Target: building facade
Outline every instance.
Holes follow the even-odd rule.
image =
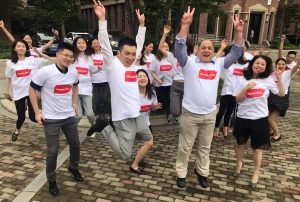
[[[209,38],[218,41],[224,38],[231,41],[233,38],[233,26],[231,20],[231,16],[236,13],[240,19],[244,20],[245,24],[244,34],[245,38],[253,44],[261,45],[273,39],[274,35],[276,16],[278,8],[279,0],[230,0],[222,6],[228,15],[225,17],[212,16],[208,13],[204,13],[200,15],[198,28],[196,32],[197,38]],[[101,2],[106,6],[107,12],[108,28],[109,32],[119,32],[128,35],[132,35],[132,26],[130,26],[130,15],[126,14],[125,4],[125,0],[108,0]],[[98,26],[96,17],[93,11],[93,4],[88,5],[81,6],[81,13],[86,25],[84,29],[91,32],[97,29]]]

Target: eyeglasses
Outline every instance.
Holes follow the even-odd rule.
[[[60,54],[65,58],[70,60],[74,60],[74,56],[72,55],[73,56],[59,52],[59,54]]]

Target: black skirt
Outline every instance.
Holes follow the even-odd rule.
[[[283,117],[284,117],[289,106],[289,93],[287,94],[283,97],[281,97],[272,93],[271,92],[268,98],[268,106],[269,110],[274,110],[279,111],[279,115]]]

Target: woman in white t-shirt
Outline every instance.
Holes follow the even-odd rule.
[[[37,58],[30,56],[29,47],[26,41],[22,40],[16,40],[13,42],[12,49],[11,60],[8,60],[6,64],[5,76],[6,76],[4,92],[4,97],[10,100],[14,100],[16,108],[18,118],[16,122],[16,128],[12,136],[12,141],[15,142],[20,134],[20,130],[25,120],[25,114],[27,107],[29,112],[29,117],[31,121],[36,122],[35,118],[35,114],[32,107],[30,100],[28,96],[29,87],[32,75],[36,72],[38,68],[42,66],[43,62],[43,58]],[[9,91],[11,89],[12,93],[11,95]]]
[[[292,76],[297,70],[298,69],[300,65],[297,66],[293,68],[289,68],[286,64],[287,64],[285,59],[284,58],[280,58],[276,60],[275,65],[275,70],[279,70],[283,72],[282,78],[283,78],[284,85],[285,89],[285,96],[281,97],[275,94],[271,93],[268,99],[269,116],[268,119],[272,133],[270,134],[271,138],[271,141],[275,142],[280,140],[281,138],[280,132],[277,123],[278,116],[284,117],[289,106],[289,88]],[[272,78],[277,82],[277,79],[275,74],[271,74]]]
[[[157,87],[155,87],[157,94],[158,100],[161,104],[162,102],[162,107],[165,111],[166,115],[166,123],[169,124],[171,123],[170,108],[170,89],[173,81],[174,71],[173,73],[173,68],[175,68],[174,59],[174,55],[170,52],[169,51],[169,45],[165,41],[168,34],[164,33],[161,39],[159,47],[157,51],[156,58],[151,62],[150,66],[151,74]]]
[[[139,87],[140,99],[141,108],[140,109],[140,116],[144,118],[148,125],[152,133],[152,129],[149,116],[152,109],[153,110],[160,109],[161,107],[161,103],[158,103],[155,91],[149,81],[150,81],[149,76],[146,70],[142,69],[140,69],[136,71],[138,82]]]
[[[151,75],[150,66],[150,65],[153,59],[154,60],[156,55],[152,54],[153,48],[153,43],[150,41],[145,41],[144,44],[143,48],[141,52],[142,54],[143,62],[141,62],[141,68],[146,70],[148,74],[150,80],[149,80],[152,85],[153,79]]]
[[[232,94],[234,89],[235,83],[237,78],[243,76],[243,71],[247,66],[249,61],[245,59],[244,54],[243,52],[242,54],[239,58],[236,63],[231,65],[229,68],[224,71],[224,81],[221,93],[219,110],[216,119],[214,134],[214,137],[218,138],[220,129],[219,128],[220,123],[224,115],[224,117],[223,126],[221,130],[222,130],[223,136],[226,140],[228,137],[228,133],[231,115],[235,108],[236,104],[235,98]]]
[[[93,111],[92,106],[92,92],[93,88],[92,85],[91,74],[99,72],[99,68],[94,66],[94,63],[92,58],[89,54],[89,52],[86,39],[80,36],[74,39],[73,46],[75,48],[74,59],[74,64],[71,66],[76,69],[78,74],[79,80],[78,104],[78,118],[80,119],[83,114],[83,111],[92,126],[95,122],[96,118]]]
[[[93,60],[94,66],[100,70],[96,73],[91,75],[92,82],[93,88],[93,110],[96,115],[97,116],[101,118],[107,118],[111,117],[111,97],[110,90],[106,73],[103,67],[104,59],[103,61],[103,56],[101,52],[101,47],[99,42],[97,38],[95,38],[90,41],[91,42],[90,47],[91,45],[91,56]]]
[[[237,117],[235,125],[234,134],[237,140],[236,155],[237,160],[235,176],[237,176],[241,173],[242,167],[242,162],[246,145],[249,138],[251,139],[251,146],[253,150],[253,157],[255,168],[251,182],[249,185],[250,189],[255,189],[258,181],[263,150],[267,150],[270,146],[268,118],[268,97],[270,91],[275,94],[279,94],[280,96],[284,96],[285,92],[282,76],[282,72],[280,70],[275,72],[278,83],[276,84],[274,80],[270,76],[273,70],[272,67],[272,61],[269,57],[262,55],[258,55],[251,60],[248,67],[243,72],[243,76],[237,79],[233,96],[236,96],[236,100],[238,104]]]

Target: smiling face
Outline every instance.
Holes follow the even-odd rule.
[[[99,41],[96,39],[95,38],[92,42],[92,48],[93,48],[95,52],[99,50],[100,50],[101,47]]]
[[[279,70],[284,71],[286,67],[286,62],[282,60],[279,60],[275,66],[276,70]]]
[[[209,63],[211,62],[213,57],[214,57],[214,47],[212,41],[208,40],[205,40],[201,42],[198,49],[197,54],[197,55],[201,62],[205,63]]]
[[[32,44],[32,39],[29,35],[25,35],[23,38],[23,40],[27,42],[27,43],[31,48]]]
[[[87,44],[85,40],[81,38],[79,38],[76,43],[76,47],[80,52],[84,52],[87,48]]]
[[[259,74],[263,73],[264,71],[265,73],[267,63],[266,60],[262,59],[264,58],[258,57],[254,62],[252,68],[254,76],[255,77]]]
[[[17,54],[19,56],[25,56],[25,55],[27,51],[26,45],[23,43],[19,41],[20,42],[17,42],[15,47],[14,50]]]
[[[134,46],[124,45],[120,51],[118,53],[118,57],[123,65],[126,67],[130,67],[132,65],[136,58],[136,47]]]
[[[63,49],[63,50],[57,52],[56,55],[56,62],[58,65],[58,66],[66,68],[70,66],[74,59],[74,55],[73,52],[67,49]]]
[[[147,46],[145,46],[145,53],[149,53],[148,54],[152,52],[153,50],[153,44],[151,43]]]
[[[296,56],[295,54],[294,54],[288,54],[286,58],[288,64],[291,64],[294,60],[295,62]]]
[[[146,74],[144,72],[140,71],[137,76],[138,80],[138,83],[140,87],[146,87],[146,86],[148,83],[148,78]]]

